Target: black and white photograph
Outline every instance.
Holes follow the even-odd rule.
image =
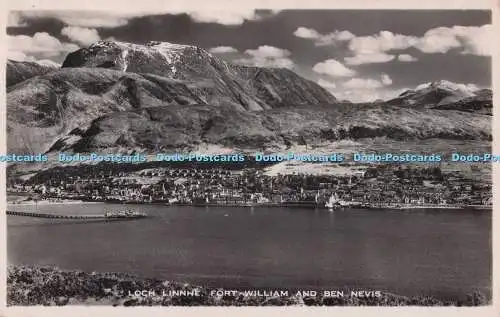
[[[12,10],[8,12],[6,76],[6,151],[0,158],[6,165],[7,306],[488,306],[493,304],[492,167],[500,162],[500,154],[493,151],[492,61],[494,36],[491,10],[433,10],[246,8],[224,7],[169,9],[167,4],[155,11],[29,10]]]

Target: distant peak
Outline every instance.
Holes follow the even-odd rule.
[[[430,87],[437,88],[442,88],[456,90],[461,89],[463,85],[461,85],[451,82],[447,80],[439,80],[431,83],[430,82]]]
[[[439,89],[451,91],[459,91],[463,93],[470,94],[477,90],[477,86],[473,84],[464,84],[456,83],[446,80],[438,80],[436,81],[430,82],[418,85],[415,89],[415,91],[418,91]]]

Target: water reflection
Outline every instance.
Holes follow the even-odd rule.
[[[147,212],[149,217],[141,220],[116,222],[50,221],[8,216],[8,262],[15,264],[32,264],[53,263],[62,268],[109,272],[123,271],[149,277],[173,279],[183,276],[186,282],[206,284],[215,287],[232,287],[240,285],[277,288],[289,287],[362,285],[371,289],[378,287],[402,294],[423,291],[464,293],[476,288],[487,292],[491,287],[491,212],[413,210],[409,213],[378,210],[338,210],[332,211],[295,208],[255,208],[175,207],[140,205],[129,209]],[[123,209],[123,205],[39,206],[40,212],[83,214],[101,214],[106,211]]]

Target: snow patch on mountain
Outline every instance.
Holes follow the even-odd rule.
[[[129,51],[130,50],[123,50],[121,54],[121,57],[123,61],[123,71],[125,72],[127,70],[128,66],[127,55],[128,57]]]
[[[398,104],[430,106],[443,105],[454,103],[461,100],[477,96],[476,93],[480,89],[474,84],[467,84],[455,83],[445,80],[439,80],[418,85],[414,90],[408,90],[399,95],[398,97],[389,101],[389,103]]]
[[[422,84],[418,85],[415,89],[417,91],[424,90],[441,89],[460,93],[464,95],[470,96],[474,96],[474,91],[478,90],[477,86],[473,84],[467,84],[455,83],[445,80],[439,80],[441,81],[436,81]]]
[[[42,66],[48,67],[56,69],[61,67],[61,65],[51,60],[47,59],[42,59],[44,60],[37,60],[36,63]]]

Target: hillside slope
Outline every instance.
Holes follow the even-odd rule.
[[[35,76],[45,74],[58,68],[48,65],[42,65],[38,63],[32,62],[21,62],[10,60],[8,60],[6,66],[6,86],[9,87],[25,80],[31,78]]]
[[[189,150],[200,144],[212,144],[238,149],[262,149],[270,147],[286,147],[290,145],[349,139],[369,139],[379,137],[406,141],[436,138],[463,140],[491,140],[491,116],[481,111],[471,110],[466,98],[492,98],[488,91],[461,94],[458,101],[444,104],[439,100],[429,98],[437,88],[430,85],[417,92],[403,94],[401,98],[412,98],[419,103],[383,102],[375,104],[339,103],[332,95],[315,83],[305,79],[286,69],[264,68],[231,65],[201,49],[191,46],[155,42],[144,45],[102,41],[68,55],[62,68],[49,70],[16,64],[18,72],[9,72],[14,81],[25,78],[7,88],[8,148],[10,152],[52,152],[61,150],[78,152],[99,151],[105,152],[132,151]]]
[[[260,110],[273,108],[277,105],[318,104],[334,103],[337,99],[319,85],[303,78],[286,69],[257,69],[247,72],[238,67],[234,67],[203,49],[194,46],[174,44],[165,42],[152,42],[142,45],[120,42],[100,41],[86,48],[81,49],[68,55],[61,67],[83,67],[106,68],[132,73],[146,73],[168,78],[186,81],[189,85],[204,102],[216,105],[229,104],[244,110]],[[267,76],[254,76],[260,70]],[[299,92],[310,92],[304,95]]]

